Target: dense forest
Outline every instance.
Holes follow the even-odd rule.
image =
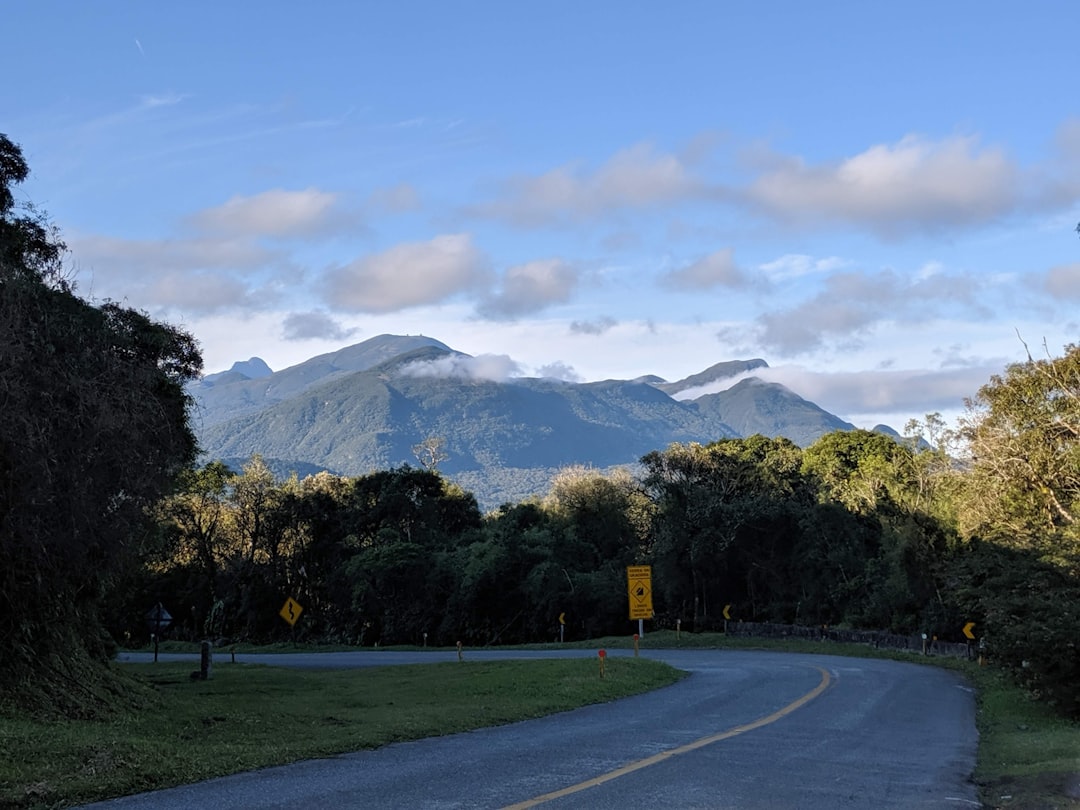
[[[759,436],[669,447],[644,456],[640,475],[568,468],[556,478],[546,496],[481,514],[473,497],[430,469],[405,466],[353,478],[319,475],[279,482],[257,456],[236,473],[218,462],[184,472],[179,490],[156,506],[154,541],[113,601],[113,633],[146,638],[142,615],[160,600],[177,616],[173,633],[191,639],[300,640],[367,645],[483,645],[556,640],[563,613],[567,640],[633,632],[626,591],[626,566],[652,565],[655,617],[649,626],[699,631],[722,629],[725,604],[737,619],[931,634],[960,642],[964,624],[973,621],[989,658],[1071,713],[1077,711],[1074,615],[1078,603],[1077,488],[1077,402],[1067,403],[1080,381],[1080,349],[1070,346],[1066,357],[1017,365],[981,389],[959,431],[947,432],[936,414],[910,426],[907,443],[867,431],[836,431],[803,450],[790,441]],[[277,614],[288,596],[305,610],[293,627]]]
[[[474,496],[438,474],[439,453],[418,452],[419,463],[348,478],[325,474],[279,481],[258,456],[235,471],[218,462],[197,466],[184,387],[202,368],[192,337],[113,303],[94,306],[79,299],[62,271],[63,246],[41,215],[16,206],[10,189],[28,173],[19,149],[0,135],[0,579],[9,607],[0,618],[0,673],[14,689],[59,700],[73,689],[108,688],[107,660],[116,643],[147,641],[146,612],[160,603],[173,615],[172,636],[193,639],[268,641],[282,639],[358,644],[484,645],[555,640],[563,613],[567,640],[633,632],[626,596],[626,566],[651,564],[656,626],[698,631],[721,629],[725,604],[741,619],[926,633],[958,641],[965,622],[974,622],[989,659],[1068,715],[1080,716],[1080,663],[1075,644],[1080,572],[1080,346],[1012,365],[973,394],[965,417],[949,430],[936,413],[909,425],[905,442],[867,431],[836,431],[804,449],[787,440],[756,436],[658,448],[642,457],[637,473],[565,469],[544,496],[481,513]],[[278,615],[288,597],[303,609],[294,625]]]

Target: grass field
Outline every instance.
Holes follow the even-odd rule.
[[[123,668],[149,687],[145,708],[97,721],[44,722],[31,717],[0,717],[0,751],[19,753],[0,758],[0,808],[50,808],[168,786],[248,769],[531,718],[646,691],[677,681],[681,673],[645,658],[609,657],[604,681],[598,677],[596,659],[445,663],[326,672],[232,665],[220,650],[211,681],[190,681],[191,664],[134,665]],[[985,807],[1015,810],[1080,810],[1080,725],[1064,720],[1007,682],[994,668],[958,660],[876,650],[868,647],[807,641],[778,641],[656,632],[642,640],[643,646],[658,648],[739,648],[900,659],[944,666],[961,671],[977,687],[980,741],[976,778]],[[564,645],[568,647],[629,648],[632,639],[619,637]],[[311,652],[313,648],[277,644],[271,648],[237,647],[237,651]],[[170,645],[162,649],[192,651],[196,648]]]
[[[51,808],[175,785],[239,771],[527,719],[643,692],[678,681],[683,674],[666,665],[645,659],[609,659],[601,681],[595,659],[446,663],[331,671],[309,671],[246,665],[216,664],[210,681],[191,681],[192,664],[128,665],[135,677],[148,681],[157,695],[143,710],[96,721],[45,722],[29,717],[0,717],[0,808]]]

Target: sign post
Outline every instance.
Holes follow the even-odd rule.
[[[150,609],[145,616],[148,627],[150,631],[154,646],[154,663],[158,662],[159,643],[161,635],[172,623],[172,616],[159,601],[156,606]]]
[[[974,622],[968,621],[962,629],[963,634],[965,637],[968,650],[968,660],[972,660],[974,657],[974,645],[975,635],[973,631],[976,626]]]
[[[559,615],[560,635],[560,643],[564,643],[564,633],[566,621],[565,620],[565,612],[561,612]]]
[[[627,566],[629,609],[629,619],[638,619],[639,627],[638,636],[643,635],[643,619],[652,618],[653,612],[651,581],[651,566]]]

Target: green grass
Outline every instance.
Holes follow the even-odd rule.
[[[978,689],[980,742],[976,780],[980,787],[981,798],[987,807],[1074,810],[1080,809],[1080,725],[1057,716],[1047,705],[1036,701],[1007,681],[1001,673],[990,668],[982,668],[973,673],[972,679]]]
[[[125,666],[148,680],[158,697],[149,708],[118,712],[107,720],[49,721],[26,717],[0,717],[0,751],[19,754],[0,758],[0,808],[58,807],[179,784],[250,769],[526,719],[639,693],[675,682],[683,675],[669,666],[648,659],[609,659],[603,680],[599,678],[598,662],[592,659],[557,659],[540,661],[458,662],[332,671],[308,671],[226,663],[216,664],[210,681],[191,681],[191,663]]]
[[[520,720],[633,694],[676,681],[680,673],[646,658],[608,658],[605,680],[599,680],[596,659],[448,663],[325,672],[311,672],[232,664],[219,653],[211,682],[190,681],[191,664],[134,665],[123,669],[149,681],[154,699],[105,720],[50,722],[24,717],[0,717],[0,752],[19,752],[18,757],[0,758],[0,807],[53,807],[183,783],[242,770]],[[975,777],[985,807],[1015,810],[1080,810],[1080,765],[1080,724],[1065,720],[1012,684],[993,668],[957,659],[875,649],[867,646],[803,640],[771,640],[661,631],[647,634],[640,642],[642,649],[753,649],[894,659],[943,666],[960,671],[977,687],[979,748]],[[634,644],[629,636],[568,643],[563,647],[628,649]],[[237,646],[237,651],[290,652],[344,649],[280,644],[271,647]],[[169,646],[170,651],[196,651],[197,645]],[[561,645],[525,645],[550,650]]]

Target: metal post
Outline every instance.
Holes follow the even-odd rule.
[[[211,676],[212,661],[211,642],[205,639],[201,644],[200,669],[200,678],[203,680],[209,680]]]

